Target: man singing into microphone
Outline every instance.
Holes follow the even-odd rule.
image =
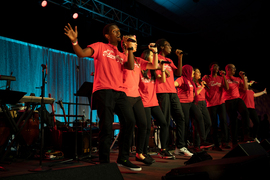
[[[213,139],[214,145],[211,149],[218,151],[222,151],[221,147],[222,148],[226,149],[231,147],[228,145],[229,141],[228,128],[226,116],[226,110],[225,101],[223,97],[223,94],[224,90],[228,90],[229,88],[228,84],[226,80],[225,73],[224,71],[220,71],[217,63],[215,62],[214,62],[209,65],[209,69],[211,73],[210,75],[205,75],[201,80],[205,81],[209,88],[205,88],[206,91],[205,96],[207,104],[207,106],[210,116],[212,123],[212,133],[211,135]],[[222,143],[220,148],[220,143],[218,133],[218,117],[219,115],[220,126],[223,138],[222,139]],[[220,76],[218,74],[219,72]]]
[[[109,24],[104,27],[103,32],[104,37],[108,40],[108,44],[98,42],[88,45],[87,48],[83,49],[79,46],[77,38],[78,36],[77,25],[74,32],[70,24],[64,28],[65,33],[70,39],[72,43],[74,52],[80,57],[93,57],[94,59],[95,72],[93,90],[93,97],[96,103],[97,111],[100,120],[99,125],[100,129],[99,136],[99,157],[100,163],[110,163],[110,149],[112,133],[112,124],[114,120],[114,112],[121,115],[120,123],[119,146],[119,153],[117,161],[119,166],[123,166],[134,171],[141,171],[141,167],[136,166],[129,161],[129,150],[131,146],[131,142],[135,123],[135,118],[130,104],[124,91],[123,76],[123,69],[134,70],[134,57],[132,48],[127,52],[127,56],[117,50],[118,43],[121,41],[121,35],[120,30],[116,24]],[[127,42],[127,47],[128,49],[132,46]]]
[[[240,93],[239,90],[240,86],[243,90],[248,90],[247,79],[244,72],[240,71],[239,74],[241,78],[237,77],[234,77],[236,70],[235,65],[231,64],[229,64],[225,67],[226,73],[226,79],[229,86],[229,89],[224,92],[224,95],[225,103],[228,115],[230,119],[231,132],[232,136],[232,140],[233,148],[237,146],[238,129],[237,124],[238,126],[237,118],[238,114],[236,113],[238,112],[241,114],[243,127],[244,131],[244,141],[250,141],[251,139],[249,136],[249,121],[250,123],[249,114],[247,108],[244,102],[240,97]]]

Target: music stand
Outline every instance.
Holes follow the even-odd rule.
[[[92,93],[93,89],[93,83],[91,82],[84,82],[79,89],[76,94],[74,94],[75,96],[86,97],[88,98],[90,107],[90,139],[89,148],[90,150],[88,155],[84,157],[81,158],[81,160],[85,158],[89,158],[92,159],[92,127],[92,110],[96,109],[95,104],[96,103],[93,103]],[[76,128],[76,135],[77,133],[77,127]],[[76,111],[77,109],[77,104],[76,105]],[[76,126],[77,126],[77,122],[76,122]],[[76,138],[77,140],[77,135]],[[77,103],[77,101],[75,102]],[[77,121],[77,119],[75,120]],[[76,147],[77,149],[77,146]]]
[[[0,90],[0,102],[6,104],[14,104],[18,103],[21,98],[27,93],[25,92],[16,91],[8,90]]]

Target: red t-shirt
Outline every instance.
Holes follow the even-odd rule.
[[[123,65],[127,60],[126,56],[123,53],[119,52],[116,46],[110,44],[106,44],[101,42],[99,42],[86,46],[90,47],[94,50],[94,54],[92,56],[94,59],[95,72],[93,88],[93,92],[103,89],[112,89],[116,91],[124,91],[123,80],[123,69],[124,69]]]
[[[204,77],[201,79],[206,82],[210,89],[206,88],[205,98],[207,103],[207,107],[210,107],[220,105],[224,103],[225,103],[225,101],[223,97],[224,86],[225,86],[224,78],[220,76],[213,77],[210,75],[209,74],[208,78]]]
[[[156,80],[157,88],[157,93],[176,93],[176,90],[174,84],[174,70],[178,69],[177,68],[174,64],[172,60],[163,56],[159,55],[158,56],[159,61],[161,59],[165,61],[169,61],[172,63],[168,64],[164,64],[164,69],[167,69],[170,73],[170,77],[166,78],[166,82],[165,83],[159,82],[161,81]],[[157,74],[161,74],[161,71],[159,70],[157,70]]]
[[[205,101],[205,87],[204,89],[200,83],[196,83],[197,85],[197,91],[200,89],[202,89],[200,93],[198,95],[197,93],[198,99],[198,101]]]
[[[159,106],[159,105],[156,94],[156,85],[155,80],[151,80],[151,73],[149,69],[147,75],[150,79],[143,77],[142,73],[139,74],[141,74],[140,77],[141,77],[139,85],[139,92],[142,99],[142,100],[144,107],[148,107]]]
[[[193,93],[194,88],[192,84],[189,80],[187,80],[190,87],[189,91],[186,91],[181,88],[181,87],[184,82],[183,77],[179,77],[179,78],[175,80],[178,82],[179,86],[177,88],[177,93],[181,103],[189,103],[194,101],[194,91]]]
[[[245,103],[248,109],[249,108],[255,109],[254,95],[254,91],[252,90],[245,90],[247,91],[241,90],[240,93],[241,100],[242,98]]]
[[[225,90],[224,93],[224,97],[225,101],[228,100],[239,98],[240,98],[239,88],[242,86],[243,82],[241,78],[232,76],[226,76],[226,80],[227,80],[229,86],[229,90]]]
[[[124,91],[125,92],[127,96],[132,97],[138,97],[140,96],[139,91],[139,85],[141,70],[145,70],[148,63],[149,62],[141,58],[137,57],[136,56],[137,64],[135,60],[134,63],[134,70],[130,70],[124,69],[124,84],[126,88]]]

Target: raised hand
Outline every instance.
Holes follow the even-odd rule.
[[[157,52],[157,46],[156,48],[155,43],[150,43],[148,46],[149,49],[153,52]]]
[[[219,70],[219,73],[221,76],[226,75],[226,72],[222,70]]]
[[[77,26],[75,26],[75,32],[73,29],[69,23],[68,22],[68,26],[65,26],[64,31],[65,29],[65,33],[64,34],[68,36],[72,42],[75,42],[77,39],[78,35]]]
[[[178,49],[176,49],[175,54],[178,56],[183,56],[183,51]]]

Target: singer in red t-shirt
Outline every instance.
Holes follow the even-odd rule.
[[[250,119],[252,120],[253,126],[253,131],[252,136],[256,142],[260,143],[260,142],[257,137],[258,137],[259,127],[259,123],[260,121],[257,114],[255,109],[255,105],[254,98],[262,95],[267,94],[267,92],[265,88],[264,91],[256,93],[251,89],[251,87],[254,82],[255,81],[250,81],[252,82],[248,83],[248,89],[246,90],[240,89],[240,96],[241,98],[245,103],[247,107],[249,114]]]
[[[169,153],[168,148],[166,143],[168,138],[169,132],[169,128],[168,130],[166,120],[165,118],[158,103],[157,97],[156,94],[156,81],[165,82],[166,82],[166,74],[164,69],[164,65],[161,61],[160,65],[160,69],[162,73],[161,75],[157,75],[155,71],[156,70],[148,70],[150,69],[143,70],[140,74],[141,79],[140,80],[139,86],[139,90],[143,103],[146,116],[147,120],[147,124],[146,139],[144,146],[144,151],[143,149],[144,154],[150,158],[152,157],[147,154],[148,150],[150,133],[151,132],[152,118],[153,117],[160,127],[160,135],[159,133],[160,144],[156,145],[161,148],[160,155],[163,158],[174,158],[174,156],[173,156]],[[140,57],[151,62],[153,61],[153,57],[156,54],[149,50],[145,50]]]
[[[134,58],[132,50],[129,50],[127,56],[117,50],[118,43],[121,41],[121,35],[120,30],[116,24],[109,24],[104,27],[103,32],[104,37],[108,40],[109,44],[98,42],[90,45],[83,49],[79,46],[77,38],[78,36],[77,25],[74,31],[70,24],[64,28],[66,34],[70,39],[73,45],[74,52],[80,57],[93,57],[94,59],[95,72],[93,90],[93,97],[99,118],[99,126],[100,130],[99,135],[99,159],[100,163],[110,163],[110,150],[112,131],[112,126],[114,119],[114,112],[120,116],[123,116],[120,121],[119,148],[119,152],[117,161],[118,165],[123,166],[134,171],[141,171],[141,167],[134,164],[129,161],[129,154],[135,123],[135,119],[130,104],[124,91],[123,76],[123,69],[134,70]],[[127,47],[130,47],[130,43],[128,43]]]
[[[239,74],[242,78],[236,77],[234,77],[236,70],[235,66],[233,64],[229,64],[225,67],[226,73],[226,79],[229,86],[229,89],[224,92],[224,96],[226,108],[230,120],[232,139],[233,149],[238,143],[238,130],[237,125],[238,127],[237,116],[238,116],[237,111],[241,114],[244,132],[244,141],[250,141],[252,140],[249,135],[249,114],[246,106],[244,102],[240,97],[239,88],[242,88],[243,90],[247,90],[247,79],[244,72],[240,71]]]
[[[195,83],[193,82],[194,72],[193,67],[187,64],[183,66],[182,71],[182,76],[176,79],[174,83],[174,84],[177,89],[177,93],[180,100],[185,120],[185,141],[187,141],[188,133],[188,129],[189,125],[190,117],[193,118],[193,129],[194,129],[193,133],[197,133],[193,135],[196,136],[198,131],[200,140],[196,142],[197,139],[193,139],[195,148],[194,151],[200,151],[200,147],[205,148],[211,144],[207,143],[206,144],[205,128],[204,124],[203,117],[198,108],[196,105],[198,103],[198,99],[197,90]]]
[[[157,86],[156,88],[157,92],[157,96],[159,104],[166,119],[167,123],[167,128],[169,128],[170,122],[172,117],[176,124],[176,145],[175,149],[174,154],[179,155],[192,156],[193,154],[189,152],[184,141],[184,136],[185,132],[184,124],[185,126],[184,116],[179,99],[177,95],[176,90],[174,86],[174,75],[178,76],[182,76],[182,59],[183,55],[182,50],[177,49],[175,52],[178,58],[178,67],[175,66],[172,60],[165,57],[170,54],[172,50],[172,48],[170,44],[167,40],[163,39],[159,39],[156,43],[158,48],[159,53],[158,57],[160,61],[161,60],[170,62],[170,64],[164,65],[167,77],[166,82],[162,83],[156,80]],[[158,69],[156,74],[162,74]],[[169,139],[167,142],[167,147],[168,145]]]
[[[157,69],[158,65],[157,48],[155,47],[155,43],[150,43],[148,47],[155,55],[152,62],[147,61],[139,57],[134,57],[134,70],[124,70],[124,84],[125,88],[124,92],[125,92],[132,107],[134,115],[135,115],[136,123],[138,131],[136,139],[137,139],[136,152],[136,161],[139,161],[149,165],[153,163],[153,159],[149,158],[150,157],[143,155],[143,151],[146,139],[150,139],[146,135],[147,121],[143,104],[142,99],[139,92],[139,84],[142,70],[151,69]],[[137,40],[135,35],[124,35],[121,43],[124,54],[128,54],[128,50],[127,45],[128,41],[131,41],[131,48],[133,48],[133,52],[137,52]]]
[[[218,151],[222,151],[221,147],[222,148],[227,149],[231,148],[229,145],[229,140],[228,127],[226,115],[226,110],[225,101],[223,97],[223,94],[224,90],[228,90],[229,88],[225,75],[225,71],[219,70],[219,65],[215,62],[214,62],[209,65],[209,69],[211,73],[210,75],[206,75],[201,79],[206,82],[206,85],[210,88],[205,88],[205,97],[207,104],[208,110],[211,118],[212,124],[211,136],[215,145],[211,148],[214,150]],[[218,118],[219,116],[220,130],[221,128],[222,137],[219,137],[218,128],[219,130]],[[222,143],[220,148],[220,139]]]
[[[207,88],[205,86],[206,82],[201,80],[201,73],[199,69],[195,67],[194,71],[194,75],[193,80],[195,84],[197,90],[198,100],[198,104],[196,104],[203,118],[203,122],[198,124],[196,123],[198,122],[194,121],[194,125],[195,127],[201,125],[203,125],[205,128],[205,137],[207,137],[210,131],[211,127],[211,121],[210,117],[209,112],[206,106],[205,96],[205,92]],[[200,143],[199,133],[198,132],[197,128],[195,128],[194,137],[194,147],[199,147]],[[206,86],[208,87],[207,84]]]

